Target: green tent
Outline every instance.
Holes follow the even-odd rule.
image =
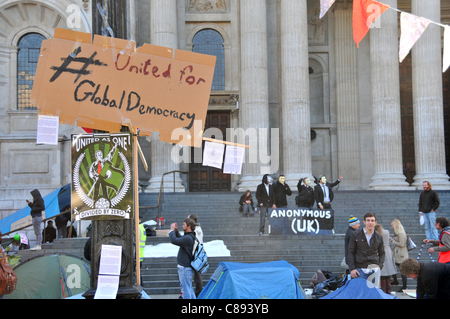
[[[18,265],[14,270],[18,278],[16,290],[12,294],[4,296],[4,299],[64,299],[82,293],[90,289],[90,263],[82,258],[70,255],[62,254],[47,256],[38,256]]]

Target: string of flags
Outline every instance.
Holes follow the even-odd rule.
[[[435,22],[425,18],[405,12],[375,0],[353,0],[353,35],[355,43],[359,48],[359,44],[366,35],[374,21],[388,9],[391,9],[401,13],[400,19],[401,25],[401,33],[399,55],[399,61],[401,63],[424,32],[430,23],[438,25],[444,28],[444,46],[443,73],[450,67],[450,26]],[[319,15],[321,20],[337,0],[320,0],[321,10]]]

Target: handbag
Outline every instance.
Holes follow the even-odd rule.
[[[11,266],[7,261],[7,259],[6,254],[0,252],[0,295],[6,295],[10,294],[16,289],[17,281],[17,277],[13,270]]]
[[[416,248],[417,247],[413,240],[408,236],[407,237],[407,247],[408,251],[410,251]]]

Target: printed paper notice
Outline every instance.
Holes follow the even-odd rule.
[[[227,145],[225,156],[225,161],[223,171],[224,174],[235,174],[240,175],[242,171],[242,166],[244,158],[245,152],[245,148],[241,147]]]
[[[37,138],[37,144],[58,145],[59,123],[59,116],[50,116],[38,115]]]
[[[119,286],[119,276],[107,276],[99,275],[98,280],[96,292],[94,298],[95,299],[116,299]]]
[[[113,275],[120,276],[121,268],[122,246],[102,245],[99,272],[100,275]]]
[[[226,145],[217,143],[209,142],[205,142],[204,154],[203,159],[203,166],[209,166],[214,167],[220,169],[222,168],[224,151],[225,146]]]

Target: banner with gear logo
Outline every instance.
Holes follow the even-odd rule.
[[[133,142],[132,133],[119,133],[117,134],[92,134],[72,135],[71,141],[72,167],[72,211],[76,220],[99,220],[130,219],[134,218],[133,173],[132,168]]]

